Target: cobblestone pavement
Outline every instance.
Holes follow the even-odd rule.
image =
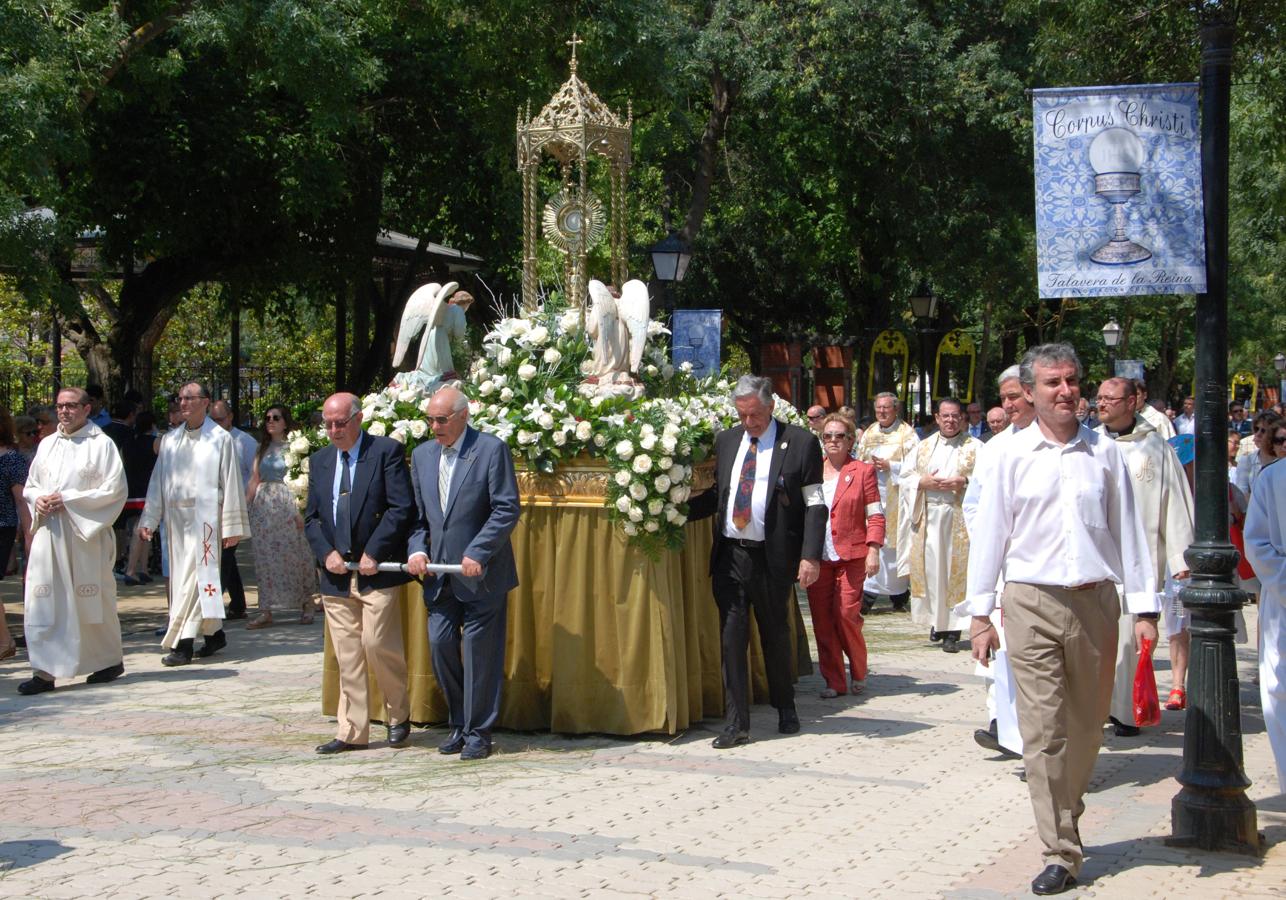
[[[29,674],[23,654],[0,665],[0,897],[296,897],[549,897],[630,895],[771,897],[820,896],[991,898],[1023,895],[1042,862],[1019,764],[991,759],[971,738],[984,716],[982,690],[966,654],[947,655],[927,643],[902,614],[878,613],[868,619],[873,671],[865,697],[822,701],[815,674],[798,685],[802,734],[779,737],[771,707],[755,707],[751,745],[722,753],[708,746],[720,724],[710,721],[678,737],[576,737],[508,732],[497,735],[498,753],[486,762],[464,763],[435,753],[443,729],[415,730],[409,747],[318,757],[312,748],[333,736],[333,725],[319,713],[322,626],[287,623],[256,633],[230,622],[228,651],[184,669],[164,670],[153,630],[163,621],[164,593],[156,585],[122,591],[127,675],[112,685],[91,687],[78,680],[39,697],[20,697],[14,689]],[[1268,849],[1263,858],[1189,852],[1165,846],[1181,748],[1182,713],[1165,713],[1162,725],[1133,740],[1107,735],[1081,829],[1088,846],[1082,885],[1074,897],[1286,897],[1286,799],[1278,792],[1247,651],[1241,657],[1245,765]],[[12,625],[19,623],[16,583],[0,585]]]

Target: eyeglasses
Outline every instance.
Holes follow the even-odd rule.
[[[180,403],[187,402],[196,402],[202,400],[206,400],[210,399],[199,395],[179,395],[177,399]]]
[[[278,414],[269,413],[265,417],[265,421],[284,421],[284,417]]]
[[[1273,438],[1272,443],[1275,445],[1279,445],[1286,444],[1286,434],[1281,436],[1277,436]]]
[[[1232,415],[1244,414],[1244,409],[1239,408],[1235,408],[1230,411]]]
[[[1111,403],[1123,402],[1126,398],[1124,396],[1118,397],[1114,397],[1103,395],[1099,395],[1097,399],[1098,403],[1101,404],[1110,402]]]
[[[359,414],[355,412],[348,417],[342,420],[323,420],[324,427],[329,430],[339,430],[344,428]]]
[[[430,423],[440,426],[445,426],[456,416],[459,411],[454,411],[448,415],[426,416],[426,420]]]
[[[23,432],[25,436],[33,437],[39,435],[39,429],[28,430]]]
[[[838,433],[828,432],[821,435],[823,441],[840,441],[849,439],[849,435],[846,433]]]
[[[56,403],[54,407],[58,410],[73,410],[81,408],[85,406],[89,406],[91,404],[76,402],[71,403]]]
[[[807,416],[807,420],[811,421],[824,418],[826,414],[811,414]]]

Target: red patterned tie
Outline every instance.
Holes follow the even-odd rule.
[[[758,438],[751,436],[749,447],[745,455],[734,502],[732,520],[735,527],[740,530],[744,530],[749,524],[751,520],[751,503],[756,473],[756,464],[758,445]]]

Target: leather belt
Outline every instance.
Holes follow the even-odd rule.
[[[763,549],[765,546],[765,541],[758,541],[736,538],[725,538],[725,540],[737,546],[748,549]]]
[[[1060,589],[1075,592],[1090,590],[1098,587],[1107,582],[1101,581],[1097,581],[1073,586],[1060,586]]]

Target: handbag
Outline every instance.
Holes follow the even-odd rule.
[[[1152,642],[1144,637],[1139,654],[1138,664],[1135,675],[1133,696],[1135,724],[1141,727],[1154,726],[1160,723],[1160,706],[1152,660]]]

